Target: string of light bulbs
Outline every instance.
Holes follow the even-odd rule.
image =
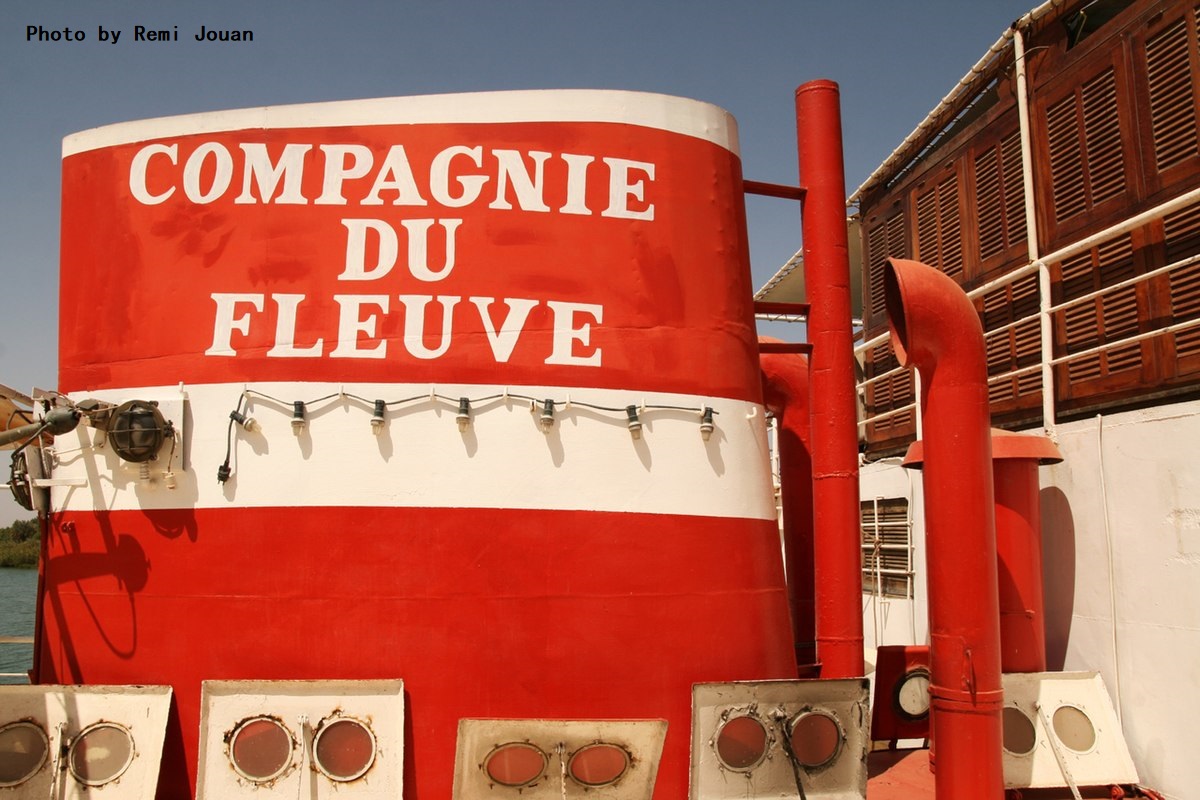
[[[218,483],[225,483],[232,475],[231,463],[235,423],[250,433],[260,428],[249,412],[249,406],[255,397],[292,411],[291,426],[294,436],[300,436],[308,425],[309,414],[314,409],[341,402],[352,401],[371,409],[370,427],[373,435],[380,436],[387,422],[387,408],[424,402],[444,403],[456,409],[455,419],[460,433],[468,432],[479,405],[495,400],[528,402],[531,413],[538,413],[538,428],[546,435],[554,428],[556,409],[568,410],[574,406],[605,413],[623,414],[627,428],[633,440],[641,440],[643,426],[642,415],[649,411],[671,411],[695,413],[698,417],[700,434],[703,441],[708,443],[715,428],[714,416],[719,413],[710,406],[692,407],[663,404],[632,404],[622,407],[611,407],[574,399],[569,394],[565,400],[538,397],[506,391],[473,398],[465,396],[456,397],[440,394],[431,386],[430,392],[394,400],[372,399],[341,391],[309,400],[286,400],[249,388],[243,390],[234,409],[229,415],[225,460],[218,470]]]

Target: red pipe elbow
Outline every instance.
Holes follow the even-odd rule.
[[[916,367],[922,380],[921,411],[924,422],[924,485],[931,650],[931,727],[937,749],[936,794],[943,799],[1003,797],[1001,704],[1002,696],[997,567],[985,343],[977,312],[960,287],[944,274],[919,262],[890,259],[883,278],[892,344],[902,365]]]

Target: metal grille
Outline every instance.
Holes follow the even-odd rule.
[[[860,504],[862,539],[862,569],[864,593],[906,599],[912,597],[912,526],[909,503],[906,498],[876,498]]]

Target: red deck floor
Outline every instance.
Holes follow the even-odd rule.
[[[934,797],[934,777],[928,767],[928,749],[909,750],[881,750],[870,753],[868,757],[868,797],[872,800],[893,800]]]
[[[868,754],[868,800],[934,800],[934,775],[929,771],[928,750],[922,749],[880,750]],[[1011,798],[1019,796],[1023,800],[1068,800],[1073,797],[1069,789],[1053,790],[1024,790],[1018,795],[1013,791],[1007,795]],[[1115,793],[1108,787],[1090,787],[1080,789],[1082,798],[1146,797],[1146,795],[1131,792],[1127,794]]]

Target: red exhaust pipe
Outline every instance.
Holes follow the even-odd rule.
[[[883,277],[892,345],[902,366],[916,366],[922,382],[921,411],[924,421],[924,486],[931,651],[931,731],[937,747],[936,795],[947,800],[1000,800],[1003,796],[1001,707],[1002,693],[996,544],[985,343],[977,312],[960,287],[941,272],[918,262],[890,258]]]
[[[994,483],[996,543],[997,547],[1002,673],[1034,673],[1047,671],[1044,624],[1042,552],[1038,466],[1059,463],[1064,459],[1055,444],[1044,436],[1015,433],[995,428],[990,432]],[[902,464],[905,468],[921,469],[924,459],[924,441],[918,440],[908,449]]]
[[[826,79],[803,83],[795,92],[800,180],[805,194],[802,223],[804,271],[810,309],[807,335],[813,347],[811,358],[811,422],[814,518],[822,530],[813,543],[815,567],[821,581],[816,590],[817,646],[822,678],[843,678],[864,676],[863,648],[861,542],[856,398],[840,108],[838,84]]]
[[[804,355],[762,353],[760,357],[765,407],[777,417],[778,425],[776,446],[779,456],[785,566],[797,666],[800,676],[814,676],[820,671],[817,662],[814,590],[812,462],[810,452],[809,361]],[[779,341],[766,337],[759,337],[759,343]]]

